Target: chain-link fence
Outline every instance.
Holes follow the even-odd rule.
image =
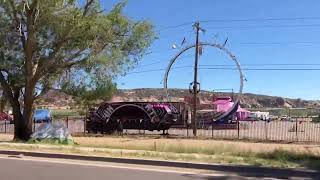
[[[288,142],[320,142],[320,122],[314,122],[311,117],[296,117],[289,120],[260,121],[240,121],[228,124],[212,124],[204,126],[200,126],[197,130],[197,137],[202,138],[222,139],[239,140],[269,141]],[[54,120],[54,122],[63,123],[69,129],[72,134],[82,135],[86,135],[85,126],[85,117],[69,117],[71,116]],[[175,127],[171,128],[166,132],[172,137],[189,138],[194,138],[191,128],[180,126],[179,128]],[[128,130],[124,129],[124,135],[129,134],[152,135],[158,135],[162,134],[162,131],[134,130]],[[7,121],[0,121],[0,133],[13,133],[15,127]],[[32,128],[36,129],[43,123],[34,123]]]

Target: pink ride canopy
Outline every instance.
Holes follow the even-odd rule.
[[[215,99],[213,103],[214,105],[214,109],[218,112],[225,112],[227,111],[233,106],[234,102],[232,102],[232,98],[227,96],[223,97],[219,97]],[[236,112],[236,115],[237,119],[242,120],[243,120],[247,119],[250,113],[251,112],[247,110],[242,108],[239,106]]]

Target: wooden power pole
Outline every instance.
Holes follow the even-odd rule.
[[[194,73],[193,89],[192,94],[193,92],[193,114],[192,118],[193,134],[195,136],[197,136],[197,120],[196,116],[197,112],[197,94],[199,93],[199,89],[198,87],[199,83],[197,81],[198,71],[198,67],[199,49],[199,30],[203,31],[205,30],[201,29],[199,21],[194,24],[194,27],[196,31],[196,41],[195,56]]]

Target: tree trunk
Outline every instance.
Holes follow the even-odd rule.
[[[14,128],[14,140],[20,141],[18,140],[27,141],[29,137],[29,136],[25,131],[25,129],[24,120],[22,114],[20,110],[20,102],[15,100],[11,105],[13,110]]]
[[[24,133],[23,140],[28,140],[30,137],[32,133],[33,115],[34,93],[34,87],[32,82],[31,85],[25,87],[24,102],[23,116],[24,124]]]
[[[4,94],[1,98],[0,96],[0,113],[4,112],[5,106],[6,106],[6,102],[7,102],[4,96]]]
[[[28,141],[32,133],[32,120],[33,110],[34,94],[35,84],[34,82],[25,87],[24,106],[23,111],[23,115],[21,112],[21,108],[19,100],[20,96],[20,92],[21,88],[11,86],[7,83],[5,78],[1,72],[0,73],[0,83],[3,88],[3,91],[5,96],[9,101],[10,105],[12,106],[14,122],[14,139],[17,140]]]
[[[30,137],[32,133],[32,120],[31,122],[26,121],[26,120],[21,112],[20,102],[19,101],[20,93],[20,89],[14,89],[13,96],[14,94],[14,98],[12,103],[11,103],[13,110],[14,121],[15,125],[14,138],[16,140],[20,140],[25,141],[29,140]],[[25,107],[24,110],[25,112]],[[30,122],[31,124],[29,124]]]

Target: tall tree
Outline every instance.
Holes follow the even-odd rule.
[[[134,21],[123,15],[122,10],[126,3],[119,3],[109,12],[102,11],[99,0],[88,0],[84,1],[78,0],[0,0],[0,83],[7,99],[12,107],[15,121],[15,139],[28,140],[32,132],[33,104],[38,95],[45,92],[55,81],[71,72],[76,72],[75,81],[82,78],[85,83],[93,88],[98,87],[98,83],[112,79],[115,75],[123,73],[139,61],[154,38],[153,27],[148,21]]]
[[[94,87],[90,86],[90,84],[80,83],[74,82],[72,77],[71,79],[64,79],[61,83],[61,91],[65,92],[65,93],[73,96],[78,108],[79,108],[85,112],[91,107],[99,104],[102,102],[107,101],[111,99],[113,94],[116,92],[116,84],[112,82],[113,81],[106,79],[108,80],[99,81],[93,84]]]
[[[7,101],[5,97],[2,89],[0,85],[0,113],[3,113],[4,110],[6,105]]]
[[[5,109],[6,103],[7,102],[4,96],[0,96],[0,113],[3,113]]]

